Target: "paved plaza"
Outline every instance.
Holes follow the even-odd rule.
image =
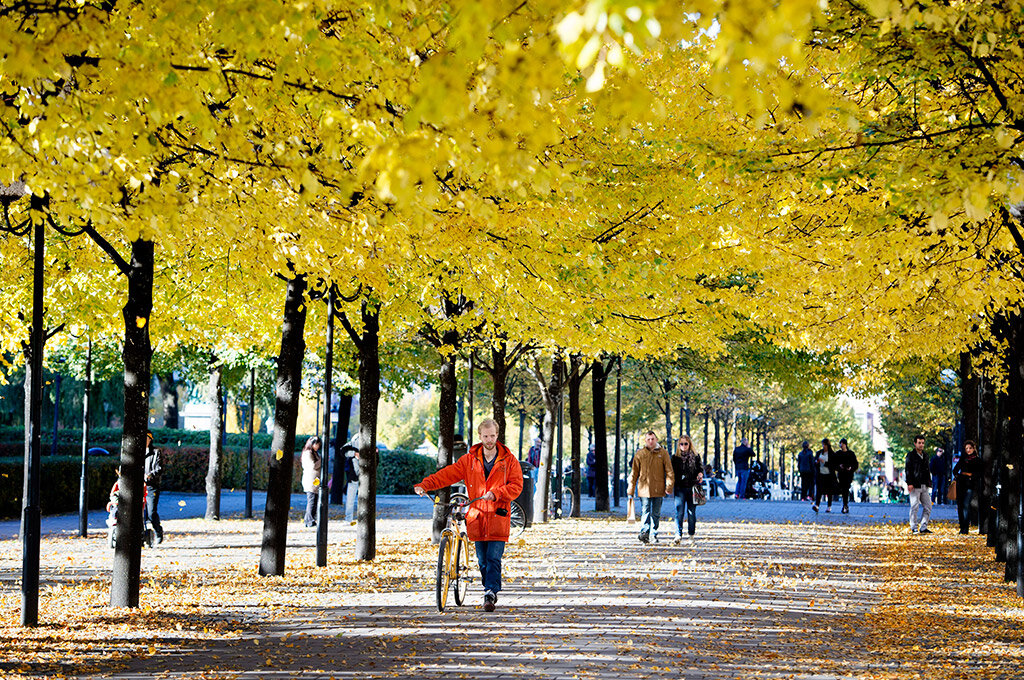
[[[354,527],[340,520],[332,524],[328,568],[313,566],[315,533],[293,516],[287,574],[280,578],[256,577],[262,521],[232,519],[215,522],[166,516],[167,542],[143,553],[143,588],[138,612],[106,608],[110,555],[100,532],[85,540],[52,530],[43,541],[42,627],[21,633],[16,627],[19,542],[0,540],[5,645],[0,664],[3,677],[206,678],[899,678],[1019,677],[1021,607],[980,536],[958,536],[948,506],[936,508],[936,534],[912,537],[905,527],[907,505],[854,504],[850,515],[812,513],[803,502],[714,501],[700,510],[697,538],[673,546],[671,522],[664,523],[661,543],[643,546],[619,513],[593,513],[528,529],[506,552],[505,582],[496,613],[484,613],[475,589],[467,605],[437,613],[432,590],[436,548],[429,543],[429,504],[417,498],[381,498],[377,559],[367,564],[353,561]],[[64,636],[80,641],[62,659],[46,651]]]

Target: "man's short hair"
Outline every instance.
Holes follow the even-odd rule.
[[[485,427],[493,428],[496,432],[500,429],[497,422],[492,418],[486,418],[479,423],[477,430],[480,434]]]
[[[645,433],[645,436],[650,435],[657,437],[656,433],[654,431],[650,430]]]
[[[925,440],[925,436],[922,434],[919,434],[915,435],[914,440],[915,444],[918,440],[924,441],[922,440]]]

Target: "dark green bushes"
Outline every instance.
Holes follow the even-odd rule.
[[[44,515],[77,511],[80,474],[80,454],[58,456],[44,455],[41,460],[41,508]],[[163,457],[162,489],[168,491],[204,493],[208,459],[208,440],[205,446],[159,446]],[[378,476],[378,494],[411,494],[413,485],[436,470],[436,460],[403,450],[381,451]],[[20,516],[23,490],[23,444],[18,444],[15,456],[0,458],[0,517],[13,518]],[[118,455],[98,456],[90,456],[90,509],[103,508],[107,501],[110,489],[116,479]],[[221,488],[240,490],[245,488],[247,446],[229,446],[225,447]],[[265,490],[268,478],[268,464],[271,453],[268,449],[254,449],[253,484],[255,490]],[[292,492],[301,492],[301,459],[296,453]],[[338,472],[332,468],[329,475],[336,476]]]

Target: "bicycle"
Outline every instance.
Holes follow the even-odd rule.
[[[438,611],[443,612],[447,602],[448,593],[454,584],[454,598],[457,606],[462,606],[465,602],[471,577],[469,557],[470,543],[466,533],[465,522],[465,510],[473,503],[483,498],[470,499],[461,494],[453,494],[452,499],[447,503],[448,513],[447,524],[442,532],[438,552],[435,589]]]
[[[510,503],[510,511],[509,515],[510,521],[510,538],[518,537],[525,531],[526,525],[526,517],[525,512],[521,505],[513,499]],[[450,500],[462,499],[469,503],[468,495],[459,491],[451,492]]]

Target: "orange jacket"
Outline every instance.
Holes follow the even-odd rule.
[[[507,541],[510,533],[510,501],[518,497],[523,487],[522,469],[519,462],[506,446],[497,441],[498,454],[489,477],[484,478],[483,447],[480,443],[475,444],[454,463],[424,478],[418,485],[429,491],[449,486],[459,481],[465,481],[470,500],[483,496],[488,490],[494,493],[497,501],[477,501],[470,506],[467,512],[467,535],[471,541]]]

